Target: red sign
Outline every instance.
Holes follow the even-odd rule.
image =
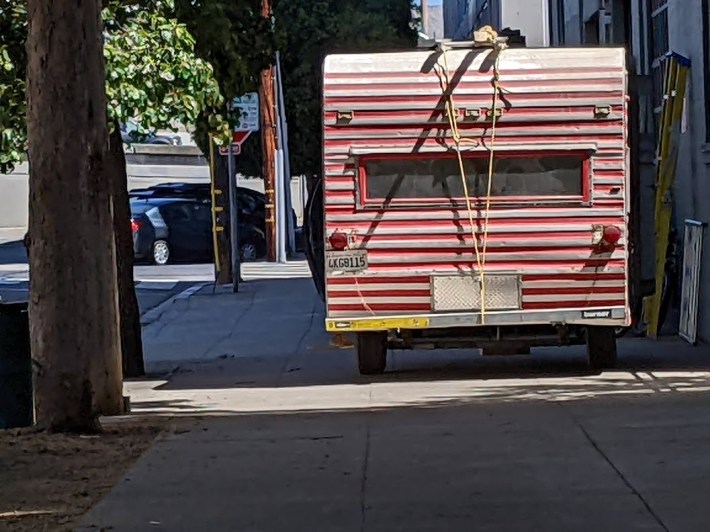
[[[232,153],[235,155],[239,155],[241,152],[241,147],[242,145],[250,135],[252,131],[233,131],[232,148]],[[228,147],[222,145],[219,149],[220,155],[227,156],[228,154]]]

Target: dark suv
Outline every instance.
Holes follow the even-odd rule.
[[[164,265],[170,262],[193,261],[212,261],[214,252],[211,206],[209,202],[188,198],[135,198],[131,199],[131,220],[136,260],[147,260],[158,265]],[[243,261],[260,259],[265,253],[266,247],[264,232],[250,223],[240,223],[239,230],[240,250]]]
[[[129,194],[131,198],[169,198],[176,197],[189,198],[211,202],[211,187],[209,183],[185,183],[173,182],[171,183],[163,183],[146,188],[132,190]],[[239,209],[239,218],[240,222],[254,225],[265,232],[266,204],[266,198],[265,194],[246,187],[237,187],[237,198]],[[297,226],[297,217],[292,208],[292,220],[297,236],[300,241],[300,230]]]

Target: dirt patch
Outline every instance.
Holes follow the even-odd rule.
[[[158,421],[149,423],[128,422],[108,425],[100,436],[57,435],[29,430],[0,430],[0,530],[16,532],[70,530],[73,523],[104,496],[154,440],[163,427]]]

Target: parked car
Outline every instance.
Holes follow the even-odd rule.
[[[170,262],[191,261],[212,261],[214,254],[214,246],[212,228],[212,216],[209,202],[188,198],[132,198],[131,203],[131,219],[135,256],[137,260],[147,260],[157,265],[164,265]],[[266,251],[265,235],[261,229],[249,223],[240,223],[239,230],[241,260],[250,261],[263,257]]]
[[[131,198],[183,197],[206,201],[211,201],[211,187],[209,183],[193,183],[172,182],[163,183],[146,188],[132,190],[129,194]],[[266,197],[264,193],[245,187],[238,187],[237,196],[240,223],[245,223],[253,225],[265,232],[266,204]],[[303,251],[301,228],[297,226],[297,218],[295,213],[292,209],[292,219],[296,235],[297,251]]]
[[[129,122],[120,124],[120,128],[122,140],[125,144],[142,144],[165,145],[173,145],[175,146],[182,145],[182,140],[179,135],[160,133],[149,133],[145,135],[138,134],[138,129],[137,125],[129,121]]]

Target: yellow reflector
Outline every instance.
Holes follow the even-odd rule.
[[[326,329],[330,332],[357,331],[378,331],[394,329],[424,329],[429,327],[429,318],[367,318],[356,320],[342,320],[330,319],[326,320]]]

